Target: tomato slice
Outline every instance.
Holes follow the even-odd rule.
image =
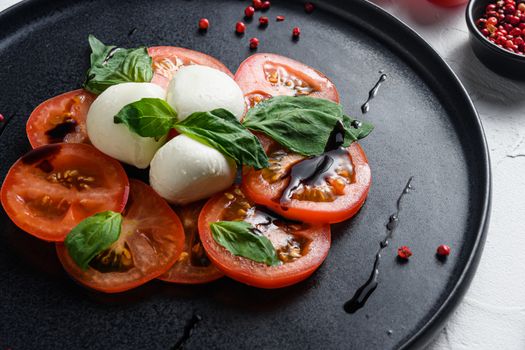
[[[89,140],[86,127],[86,120],[88,109],[97,96],[82,89],[79,89],[56,96],[40,104],[31,114],[26,125],[26,132],[30,143],[33,148],[48,144],[65,142],[68,143],[89,143]]]
[[[207,283],[218,279],[224,276],[222,272],[214,266],[208,258],[200,240],[198,232],[198,216],[206,201],[200,201],[180,207],[176,207],[175,210],[181,220],[185,233],[185,242],[183,251],[174,265],[166,273],[158,278],[167,282],[186,284],[198,284]]]
[[[152,82],[166,89],[170,81],[181,66],[194,64],[203,65],[220,70],[232,77],[234,77],[230,70],[221,62],[215,58],[200,52],[180,47],[165,46],[149,47],[148,50],[148,54],[153,58],[153,65],[154,75]]]
[[[267,53],[262,53],[250,56],[240,65],[236,73],[235,78],[245,95],[247,105],[251,107],[263,100],[274,96],[283,95],[292,96],[307,95],[331,100],[335,102],[339,102],[339,94],[334,84],[322,73],[300,62],[280,55]]]
[[[330,225],[312,225],[287,221],[259,207],[255,206],[253,202],[249,201],[238,187],[234,187],[227,191],[216,195],[209,200],[203,209],[199,217],[199,232],[202,243],[211,261],[229,277],[246,284],[262,288],[278,288],[288,286],[299,282],[307,278],[320,266],[327,256],[330,246]],[[277,251],[281,264],[276,266],[268,266],[243,257],[233,255],[228,250],[217,243],[211,233],[210,224],[217,221],[234,221],[243,220],[249,222],[270,240]]]
[[[3,183],[1,191],[1,202],[7,214],[19,228],[39,238],[49,241],[63,241],[72,228],[85,218],[99,212],[110,210],[119,212],[124,209],[128,196],[129,184],[127,175],[119,162],[103,154],[92,146],[84,144],[61,143],[48,145],[34,149],[19,159],[10,169]]]
[[[123,215],[122,229],[119,239],[109,248],[98,255],[91,261],[87,270],[82,270],[69,255],[66,247],[62,244],[56,244],[58,257],[68,274],[83,285],[96,290],[108,293],[122,292],[139,286],[163,274],[176,262],[184,246],[184,233],[182,225],[177,215],[164,200],[149,186],[133,178],[130,182],[130,196]]]
[[[349,148],[336,150],[331,156],[334,162],[332,170],[322,174],[317,180],[306,183],[300,181],[291,189],[292,178],[291,174],[293,167],[306,160],[305,157],[289,151],[274,141],[263,135],[257,134],[269,157],[270,165],[267,169],[257,170],[247,168],[243,169],[242,188],[247,197],[254,202],[267,207],[285,217],[296,220],[317,223],[336,223],[349,219],[357,213],[365,201],[371,184],[371,172],[365,153],[358,143],[353,143]]]

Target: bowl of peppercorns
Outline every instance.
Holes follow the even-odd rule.
[[[466,13],[467,23],[470,33],[470,39],[475,55],[488,67],[498,73],[514,79],[525,80],[525,0],[470,0]]]

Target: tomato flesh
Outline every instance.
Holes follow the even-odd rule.
[[[264,53],[252,55],[243,62],[242,62],[237,71],[235,78],[245,95],[246,102],[249,107],[252,107],[261,101],[268,98],[279,95],[296,96],[302,96],[307,95],[331,100],[335,102],[339,102],[339,95],[335,86],[325,75],[314,69],[302,63],[286,57],[274,54]]]
[[[336,223],[349,219],[357,213],[365,201],[368,194],[371,182],[371,174],[366,155],[357,142],[344,150],[340,149],[334,157],[334,172],[325,174],[312,184],[299,183],[297,187],[290,191],[291,176],[292,168],[307,158],[289,151],[263,135],[258,135],[264,148],[269,156],[270,165],[267,169],[257,170],[250,168],[245,168],[243,172],[242,188],[247,197],[256,203],[267,207],[279,214],[290,219],[316,223]]]
[[[185,233],[185,242],[183,251],[176,262],[166,273],[159,277],[162,281],[185,284],[196,284],[207,283],[218,279],[224,276],[222,272],[214,266],[208,258],[200,241],[198,230],[198,216],[204,204],[202,201],[175,208],[175,210],[181,220]]]
[[[89,108],[96,96],[82,89],[79,89],[56,96],[40,104],[31,114],[26,125],[26,132],[31,145],[34,148],[48,144],[65,142],[68,143],[89,143],[86,126],[86,119]]]
[[[184,246],[184,233],[182,225],[177,215],[162,198],[147,185],[137,180],[131,180],[129,200],[123,213],[124,218],[119,239],[108,249],[102,252],[91,261],[87,270],[82,270],[69,255],[66,247],[62,244],[55,245],[59,259],[70,276],[82,284],[93,289],[108,293],[122,292],[139,286],[163,274],[176,262]]]
[[[119,162],[103,154],[90,145],[69,143],[62,143],[43,146],[32,150],[17,161],[8,172],[1,189],[1,202],[7,214],[19,228],[41,239],[49,241],[63,241],[72,228],[84,219],[96,213],[108,210],[119,212],[123,210],[128,197],[129,187],[128,177]]]
[[[202,65],[217,69],[227,74],[233,78],[233,74],[231,72],[223,63],[211,56],[193,50],[177,47],[165,46],[149,47],[148,50],[148,54],[152,57],[153,63],[154,76],[151,82],[156,84],[166,89],[168,86],[170,81],[178,70],[183,66],[195,64]]]
[[[320,266],[327,256],[330,246],[330,225],[311,225],[298,222],[290,222],[256,206],[253,202],[249,201],[241,190],[236,186],[225,192],[217,194],[209,200],[203,209],[199,217],[199,232],[202,243],[211,261],[229,277],[246,284],[262,288],[278,288],[288,286],[299,282],[307,278]],[[215,241],[211,233],[210,224],[217,221],[237,221],[242,220],[250,223],[269,239],[275,248],[281,264],[274,266],[268,266],[240,256],[235,256]]]

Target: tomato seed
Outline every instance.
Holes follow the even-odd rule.
[[[246,26],[243,22],[237,22],[236,25],[236,32],[240,34],[243,34],[245,32]]]
[[[412,256],[412,252],[408,246],[402,246],[398,248],[398,257],[402,259],[407,260]]]
[[[201,18],[199,21],[198,25],[200,30],[207,30],[209,27],[209,20],[205,18]]]
[[[448,256],[450,254],[451,250],[451,249],[448,245],[443,244],[439,246],[438,246],[437,250],[437,254],[441,256]]]

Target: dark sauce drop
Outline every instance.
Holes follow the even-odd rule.
[[[174,350],[180,350],[184,349],[186,343],[190,338],[199,322],[203,319],[202,318],[199,314],[194,314],[187,322],[184,328],[184,330],[183,334],[172,348]]]
[[[108,62],[120,48],[118,47],[114,47],[109,51],[104,60],[102,63],[102,65],[106,65]]]
[[[379,269],[382,251],[387,247],[398,225],[399,219],[399,215],[401,211],[401,202],[404,196],[409,193],[409,191],[413,189],[412,184],[413,177],[411,176],[396,203],[396,212],[390,216],[387,224],[386,225],[386,234],[384,239],[379,244],[379,248],[376,254],[372,271],[370,276],[366,282],[357,290],[352,298],[344,304],[344,310],[348,313],[354,313],[363,307],[370,296],[374,292],[378,285]]]
[[[21,161],[25,164],[31,165],[39,162],[43,160],[51,161],[61,150],[61,145],[52,144],[50,145],[43,146],[29,152],[21,157]]]
[[[365,114],[369,112],[370,108],[370,104],[371,100],[375,98],[377,96],[379,89],[383,82],[387,80],[387,76],[386,74],[382,74],[379,79],[378,81],[369,93],[368,99],[367,100],[361,107],[362,113]]]
[[[289,184],[282,194],[280,200],[282,208],[286,211],[286,203],[291,199],[292,193],[302,185],[309,186],[322,186],[326,177],[335,174],[335,169],[337,165],[335,159],[345,155],[348,151],[341,147],[344,143],[345,130],[343,124],[339,121],[335,126],[330,135],[325,148],[325,153],[321,155],[308,158],[299,162],[292,166],[290,174],[291,179]]]
[[[59,143],[64,141],[65,136],[70,133],[74,132],[78,124],[75,119],[69,118],[65,118],[62,123],[57,124],[54,128],[46,131],[45,133],[50,143]]]

